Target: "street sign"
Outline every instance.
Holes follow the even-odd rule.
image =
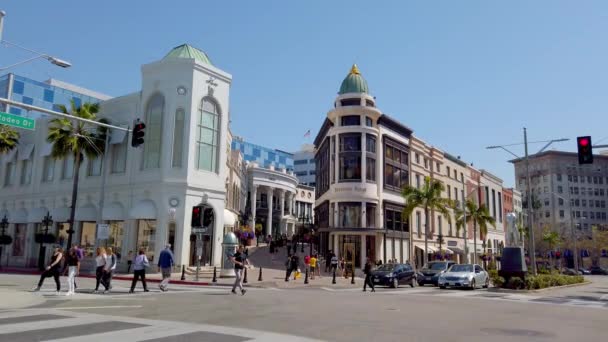
[[[197,234],[202,234],[207,233],[209,228],[207,227],[192,227],[192,233]]]
[[[35,130],[35,120],[28,118],[3,112],[0,112],[0,124],[2,124],[14,127],[19,128],[30,130]]]
[[[109,228],[109,224],[98,224],[97,227],[97,239],[100,240],[104,240],[109,238],[110,229]]]

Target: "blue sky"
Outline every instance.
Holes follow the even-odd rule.
[[[566,137],[572,141],[555,145],[558,149],[574,151],[576,135],[592,135],[595,141],[607,137],[608,81],[608,2],[602,1],[360,1],[129,1],[59,1],[12,0],[1,5],[8,14],[5,21],[4,39],[71,61],[74,67],[64,70],[40,61],[16,68],[12,72],[38,79],[56,78],[115,96],[140,89],[140,65],[160,59],[174,46],[189,43],[207,52],[214,64],[233,75],[231,95],[232,131],[253,143],[290,151],[296,150],[304,141],[303,134],[310,129],[314,138],[352,63],[357,63],[382,111],[395,117],[428,142],[500,176],[508,187],[513,184],[513,166],[507,162],[511,155],[498,150],[485,150],[486,145],[522,142],[522,127],[528,127],[530,141]],[[9,64],[27,55],[3,45],[0,49],[0,67]],[[523,154],[523,148],[514,146],[514,152]],[[531,145],[532,152],[543,146]]]

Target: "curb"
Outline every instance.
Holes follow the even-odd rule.
[[[539,293],[546,292],[552,290],[558,290],[558,289],[574,287],[586,285],[593,283],[590,281],[586,281],[581,283],[580,283],[549,287],[541,289],[529,290],[518,290],[510,289],[496,288],[494,287],[487,290],[490,292],[514,293]]]

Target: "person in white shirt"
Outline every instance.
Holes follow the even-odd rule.
[[[104,247],[98,247],[96,250],[96,256],[95,260],[96,264],[96,284],[95,289],[93,293],[99,293],[99,284],[103,284],[105,288],[104,279],[104,270],[107,263],[107,255]]]
[[[112,287],[111,284],[113,273],[116,268],[117,262],[117,258],[110,246],[106,250],[107,257],[106,260],[106,264],[103,271],[104,272],[103,277],[103,284],[105,288],[104,294],[109,293]]]

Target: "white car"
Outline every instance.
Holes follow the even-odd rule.
[[[474,289],[480,286],[487,289],[489,286],[489,275],[482,267],[476,264],[458,264],[454,265],[439,277],[438,284],[441,289],[444,289],[448,287],[460,287]]]

